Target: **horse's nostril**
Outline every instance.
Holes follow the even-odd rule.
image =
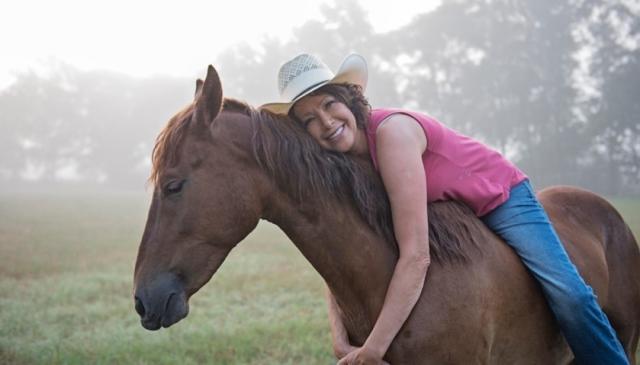
[[[138,314],[142,317],[144,317],[145,313],[145,309],[143,304],[141,300],[136,296],[135,299],[135,309]]]

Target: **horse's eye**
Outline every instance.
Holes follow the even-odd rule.
[[[169,196],[177,194],[181,192],[183,188],[184,184],[186,180],[182,179],[184,180],[174,180],[170,181],[166,184],[165,185],[163,189],[163,192],[165,196]]]

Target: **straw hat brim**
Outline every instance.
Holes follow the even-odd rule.
[[[259,109],[269,111],[278,114],[287,114],[293,105],[303,97],[311,93],[328,84],[339,84],[346,83],[358,85],[365,91],[368,78],[368,73],[366,61],[363,57],[357,54],[349,54],[344,60],[333,78],[315,85],[294,98],[293,100],[286,102],[281,102],[267,103],[259,107]]]

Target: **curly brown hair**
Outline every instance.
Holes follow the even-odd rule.
[[[328,94],[333,96],[348,107],[355,117],[357,127],[366,131],[369,120],[371,110],[371,106],[363,93],[362,87],[358,85],[347,83],[342,83],[340,84],[328,84],[318,89],[307,95],[308,96],[314,96],[324,94]],[[302,125],[302,123],[294,114],[292,106],[288,113],[290,118]]]

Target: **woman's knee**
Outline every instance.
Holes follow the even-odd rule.
[[[582,323],[598,305],[595,295],[592,290],[588,285],[584,284],[576,288],[572,288],[555,293],[554,297],[549,299],[552,310],[561,321]]]

